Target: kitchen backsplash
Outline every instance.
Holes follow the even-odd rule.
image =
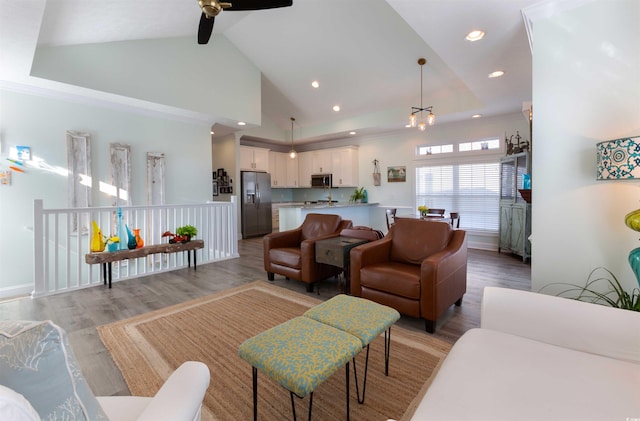
[[[277,188],[272,190],[272,202],[276,203],[281,202],[298,202],[324,200],[328,200],[329,190],[325,190],[316,188],[311,188],[281,189]],[[348,202],[351,195],[353,194],[354,188],[336,188],[331,189],[332,201]]]

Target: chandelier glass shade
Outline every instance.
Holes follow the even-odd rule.
[[[425,63],[426,65],[426,59],[422,58],[417,60],[420,67],[420,107],[411,107],[411,113],[409,119],[409,127],[418,127],[419,130],[423,131],[426,129],[426,125],[433,125],[435,121],[435,115],[433,112],[433,106],[423,107],[423,72],[422,70]],[[425,124],[424,115],[424,113],[428,112],[427,118]]]
[[[294,136],[293,132],[294,128],[293,126],[295,121],[295,117],[291,117],[291,149],[289,153],[289,155],[291,159],[295,159],[297,155],[297,154],[294,148]]]

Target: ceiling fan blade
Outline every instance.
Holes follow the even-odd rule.
[[[205,13],[202,12],[198,29],[198,44],[207,44],[211,36],[213,29],[214,25],[215,17],[207,17]]]
[[[232,4],[232,6],[224,9],[230,11],[245,11],[267,9],[287,7],[292,5],[292,0],[229,0]]]

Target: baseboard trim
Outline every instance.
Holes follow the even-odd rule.
[[[26,284],[4,288],[0,288],[0,301],[4,301],[16,298],[21,298],[26,296],[26,297],[30,296],[34,288],[32,284]]]

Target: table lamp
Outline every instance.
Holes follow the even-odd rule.
[[[640,136],[624,138],[601,142],[597,144],[597,180],[611,180],[640,179]],[[631,251],[629,255],[629,262],[640,286],[640,246]],[[633,230],[640,232],[640,208],[629,213],[625,217],[625,224]]]

